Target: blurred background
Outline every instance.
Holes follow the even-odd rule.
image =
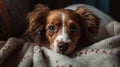
[[[83,5],[83,3],[86,4],[91,5],[99,9],[107,14],[113,18],[118,21],[120,21],[120,9],[119,5],[120,1],[118,0],[0,0],[0,40],[5,40],[10,37],[12,36],[13,37],[18,37],[20,36],[24,33],[26,29],[28,24],[26,18],[27,13],[33,10],[35,5],[39,3],[43,4],[47,6],[52,10],[54,9],[63,8],[70,5],[74,4],[78,4],[82,3]]]

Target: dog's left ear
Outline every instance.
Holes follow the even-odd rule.
[[[24,35],[30,35],[30,38],[35,40],[33,41],[36,42],[34,41],[39,41],[43,42],[44,39],[45,41],[45,30],[46,18],[49,12],[49,9],[45,6],[41,4],[37,4],[39,5],[36,5],[34,10],[32,12],[28,13],[27,17],[29,24],[27,29]]]
[[[97,34],[99,30],[100,20],[99,18],[90,11],[85,8],[84,6],[80,6],[82,7],[78,7],[76,10],[76,11],[80,16],[83,20],[83,24],[87,33],[87,35],[89,35],[93,36]]]

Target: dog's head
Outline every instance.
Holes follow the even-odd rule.
[[[32,39],[33,37],[34,42],[36,42],[40,44],[40,45],[44,43],[45,44],[49,43],[49,47],[54,51],[59,53],[66,54],[66,55],[71,53],[72,52],[79,46],[80,48],[88,46],[84,43],[89,43],[94,36],[95,35],[98,33],[99,23],[99,18],[89,11],[83,7],[79,7],[75,10],[62,9],[50,10],[46,7],[42,5],[37,5],[36,9],[29,13],[28,16],[29,24],[28,28],[26,32],[26,34],[29,34]]]

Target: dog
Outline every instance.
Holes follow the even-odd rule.
[[[25,34],[29,35],[32,40],[32,41],[37,43],[41,46],[45,46],[56,52],[61,54],[68,55],[75,51],[82,49],[89,46],[93,43],[93,40],[95,36],[98,32],[99,31],[100,19],[90,11],[83,7],[79,7],[75,10],[65,9],[59,9],[51,10],[43,5],[42,4],[38,4],[33,11],[29,12],[27,17],[28,19],[29,24],[27,29],[25,33]]]

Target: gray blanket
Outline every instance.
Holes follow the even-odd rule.
[[[0,45],[3,45],[0,50],[0,67],[119,67],[120,65],[120,35],[116,35],[118,36],[111,37],[98,42],[92,45],[91,46],[77,52],[74,58],[71,58],[67,56],[60,54],[54,52],[45,47],[39,47],[37,44],[23,41],[23,40],[15,38],[11,38],[6,41],[2,41],[1,40]]]

